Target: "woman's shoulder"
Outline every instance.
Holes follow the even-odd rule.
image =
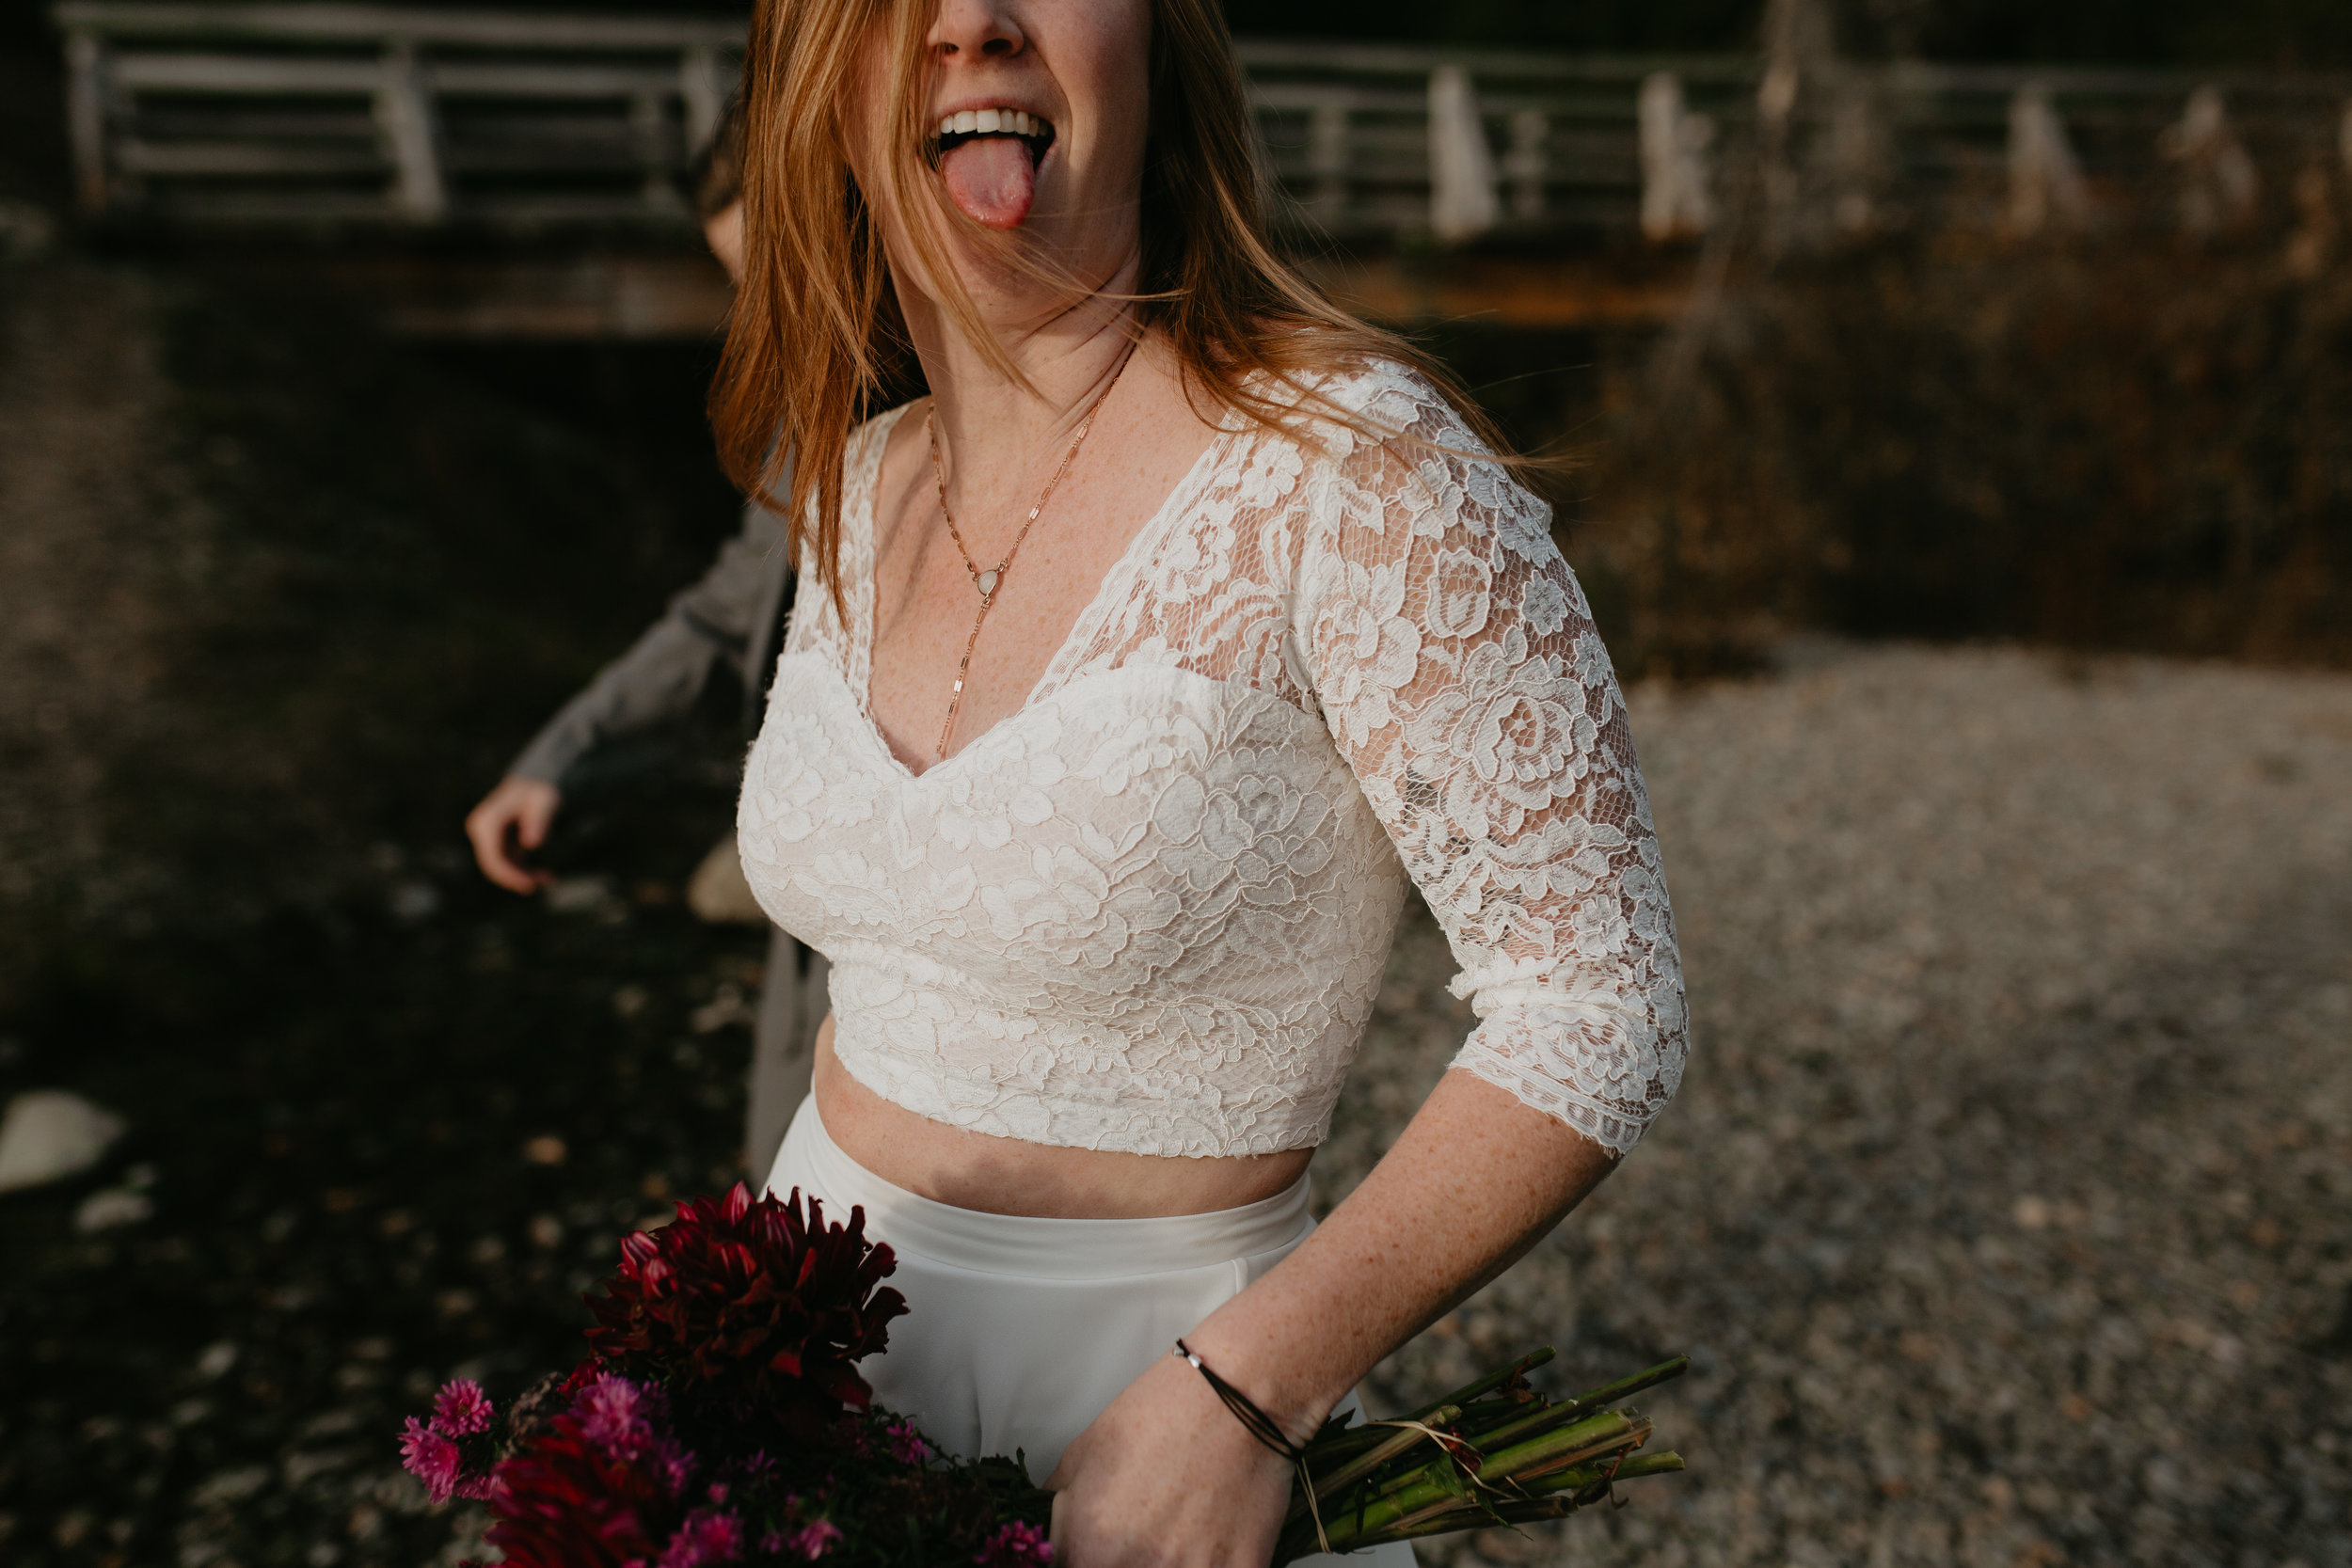
[[[1342,364],[1294,383],[1294,408],[1315,426],[1319,443],[1336,459],[1365,455],[1398,445],[1441,450],[1459,457],[1485,456],[1488,449],[1437,378],[1421,366],[1389,357],[1367,357]]]
[[[852,471],[862,464],[877,461],[892,432],[908,413],[928,402],[927,394],[874,414],[851,429],[845,451],[845,463]]]

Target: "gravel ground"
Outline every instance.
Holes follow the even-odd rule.
[[[1660,1563],[2352,1563],[2352,680],[2137,660],[2084,663],[2024,652],[1813,647],[1773,679],[1633,695],[1691,978],[1697,1052],[1679,1098],[1624,1167],[1551,1242],[1385,1370],[1382,1391],[1402,1402],[1522,1343],[1558,1339],[1574,1375],[1599,1377],[1687,1349],[1695,1374],[1645,1402],[1692,1473],[1631,1488],[1625,1511],[1548,1534],[1478,1536],[1468,1550],[1488,1559]],[[1423,921],[1400,943],[1365,1072],[1323,1165],[1333,1192],[1361,1173],[1463,1033],[1441,938]]]
[[[702,731],[704,764],[580,801],[553,854],[563,896],[526,903],[484,889],[456,852],[454,818],[526,721],[684,570],[641,561],[646,604],[484,594],[564,553],[583,582],[651,524],[580,534],[600,480],[579,447],[404,368],[397,399],[359,403],[383,351],[336,344],[340,421],[310,436],[292,393],[263,420],[237,381],[300,388],[326,372],[292,347],[199,387],[149,340],[147,288],[113,274],[16,286],[0,403],[0,1087],[72,1087],[129,1117],[132,1133],[88,1178],[0,1200],[0,1561],[13,1568],[412,1568],[466,1555],[469,1520],[429,1513],[392,1461],[397,1420],[461,1368],[504,1390],[577,1353],[580,1290],[611,1263],[616,1233],[729,1177],[757,933],[701,927],[679,909],[676,885],[729,813],[726,725]],[[1633,693],[1692,981],[1698,1050],[1680,1098],[1623,1170],[1552,1241],[1375,1375],[1375,1405],[1411,1403],[1529,1343],[1558,1343],[1557,1384],[1586,1383],[1686,1349],[1695,1374],[1643,1401],[1692,1473],[1628,1487],[1622,1511],[1430,1548],[1432,1561],[2344,1564],[2352,1552],[2352,678],[1992,650],[1798,644],[1765,678]],[[1317,1180],[1335,1200],[1394,1134],[1468,1028],[1440,938],[1415,911]],[[539,487],[438,525],[395,476],[454,487],[530,451]],[[137,487],[106,454],[153,454]],[[495,521],[506,558],[471,549]]]

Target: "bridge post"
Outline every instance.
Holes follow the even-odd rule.
[[[714,138],[730,90],[721,69],[717,49],[698,45],[685,50],[680,59],[680,86],[687,154],[698,155]]]
[[[389,147],[396,172],[391,202],[405,216],[421,223],[437,222],[448,214],[448,194],[439,165],[434,119],[415,43],[398,39],[387,49],[382,65],[382,80],[374,98],[375,119]]]
[[[630,128],[644,171],[643,198],[653,209],[680,206],[678,190],[671,179],[665,99],[653,94],[636,94],[629,101]]]
[[[1310,114],[1309,168],[1312,182],[1311,203],[1314,216],[1326,229],[1336,232],[1347,204],[1349,165],[1348,109],[1344,102],[1316,103]]]
[[[1431,187],[1428,223],[1440,243],[1464,244],[1491,229],[1500,216],[1494,163],[1470,72],[1460,65],[1443,64],[1432,71],[1426,94]]]
[[[1510,115],[1511,148],[1504,160],[1504,171],[1512,187],[1512,207],[1515,216],[1524,220],[1540,220],[1545,211],[1545,180],[1548,172],[1549,124],[1549,115],[1539,109],[1520,109]]]
[[[2008,223],[2012,232],[2028,238],[2055,223],[2068,231],[2086,228],[2090,212],[2088,191],[2064,124],[2044,84],[2029,82],[2013,92],[2009,110],[2007,156],[2010,195]]]
[[[110,194],[106,150],[109,101],[106,45],[94,34],[77,30],[67,35],[66,45],[69,84],[69,124],[78,205],[86,214],[95,216],[106,211]]]

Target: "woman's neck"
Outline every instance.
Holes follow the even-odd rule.
[[[904,291],[901,301],[914,343],[931,391],[944,471],[960,517],[968,511],[977,520],[1026,509],[1041,470],[1050,471],[1083,419],[1114,380],[1135,341],[1131,304],[1139,258],[1131,254],[1094,292],[1008,322],[1012,313],[979,301],[998,347],[1034,389],[1027,389],[966,338],[930,299]]]

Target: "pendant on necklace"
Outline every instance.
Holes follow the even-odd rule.
[[[984,599],[992,597],[999,578],[999,569],[992,569],[977,574],[976,578],[976,585]]]

